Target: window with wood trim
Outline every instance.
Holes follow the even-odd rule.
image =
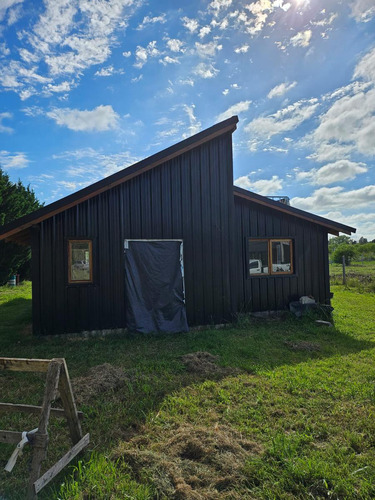
[[[293,274],[293,241],[290,239],[254,239],[248,238],[248,276],[280,275]]]
[[[68,279],[69,283],[92,283],[93,280],[92,275],[92,240],[68,240]]]

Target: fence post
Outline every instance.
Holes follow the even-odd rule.
[[[343,255],[342,258],[342,264],[343,280],[343,285],[346,285],[346,276],[345,259],[345,255]]]

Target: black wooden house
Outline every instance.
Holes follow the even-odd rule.
[[[194,325],[217,324],[231,321],[237,312],[285,309],[290,302],[304,295],[312,295],[319,303],[330,304],[328,261],[328,234],[353,233],[355,229],[233,186],[232,136],[239,118],[233,117],[83,189],[0,228],[0,239],[30,245],[32,250],[33,330],[35,334],[46,334],[129,328],[141,331],[180,331]]]

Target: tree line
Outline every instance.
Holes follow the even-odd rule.
[[[32,189],[28,186],[25,187],[20,180],[15,183],[11,182],[8,175],[0,168],[0,226],[5,225],[22,216],[34,211],[42,206]],[[11,242],[0,241],[0,285],[6,283],[10,277],[15,274],[20,274],[21,279],[30,279],[30,271],[31,251],[29,247],[25,247]]]

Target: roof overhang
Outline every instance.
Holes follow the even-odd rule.
[[[49,218],[75,206],[156,167],[161,164],[185,153],[219,136],[235,132],[238,121],[237,115],[232,117],[153,155],[93,184],[55,202],[41,208],[36,211],[22,217],[0,228],[0,240],[13,241],[20,244],[28,245],[30,242],[30,228],[35,225]]]
[[[356,232],[356,229],[320,216],[301,210],[257,194],[236,186],[233,187],[234,195],[239,198],[273,209],[286,214],[294,216],[299,218],[322,226],[326,229],[328,233],[335,235],[339,235],[340,232],[350,235]]]

